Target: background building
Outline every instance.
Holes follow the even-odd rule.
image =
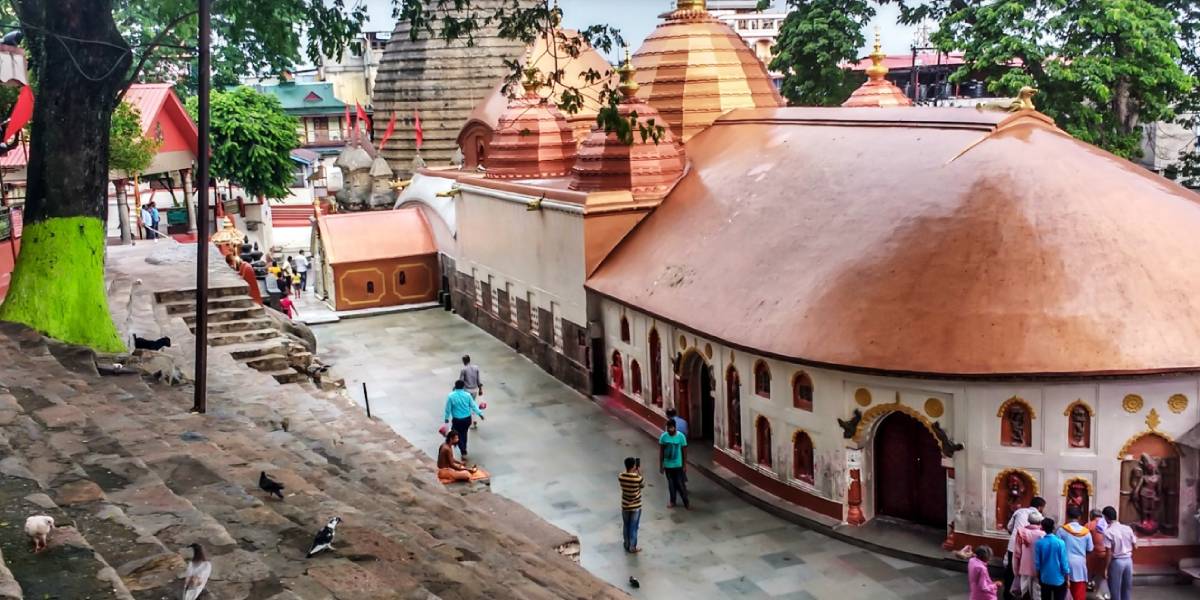
[[[317,80],[332,83],[335,97],[347,104],[352,105],[356,102],[365,107],[371,106],[374,91],[376,74],[391,33],[384,31],[371,31],[364,33],[347,47],[340,57],[334,58],[327,57],[323,58],[317,72]]]

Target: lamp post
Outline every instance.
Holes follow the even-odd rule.
[[[198,197],[196,219],[197,229],[196,254],[196,307],[194,397],[193,412],[205,414],[207,406],[207,359],[208,247],[209,231],[208,216],[210,184],[210,155],[209,151],[211,71],[210,58],[210,0],[198,0],[199,25],[198,122],[197,191]]]

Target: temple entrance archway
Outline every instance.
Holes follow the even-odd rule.
[[[689,351],[682,359],[676,409],[689,425],[689,437],[693,440],[704,440],[712,442],[714,438],[715,409],[714,388],[714,377],[712,368],[701,354]]]
[[[921,421],[900,411],[893,411],[882,418],[875,431],[873,447],[875,486],[875,515],[885,515],[939,528],[946,527],[946,472],[941,463],[941,451],[937,440]]]

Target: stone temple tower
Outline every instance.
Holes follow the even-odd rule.
[[[419,111],[423,135],[420,155],[430,167],[448,166],[457,148],[456,138],[472,110],[492,89],[496,81],[510,74],[503,61],[519,59],[525,49],[524,43],[499,37],[497,25],[493,23],[476,31],[472,46],[463,39],[448,43],[441,39],[432,39],[426,31],[419,31],[417,40],[411,39],[409,22],[402,20],[397,23],[379,66],[373,100],[375,139],[381,139],[394,110],[397,118],[395,130],[382,154],[401,178],[410,178],[416,153],[414,111]],[[471,5],[481,21],[484,16],[492,15],[503,6],[511,10],[512,0],[474,0]],[[531,6],[534,0],[519,0],[523,6]]]

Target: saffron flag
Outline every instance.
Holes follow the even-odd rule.
[[[423,143],[423,132],[420,119],[419,111],[415,109],[414,111],[415,147],[419,151]]]
[[[393,134],[396,122],[396,113],[393,112],[389,121],[382,139],[379,145],[379,150],[382,151],[392,134]]]
[[[10,140],[31,120],[34,106],[34,97],[31,88],[27,85],[22,87],[14,107],[2,140],[1,141],[6,143]]]
[[[363,108],[356,102],[356,112],[359,122],[367,127],[366,132],[369,134],[371,130],[371,125],[368,117]]]
[[[349,106],[345,104],[345,109],[344,118],[345,122],[344,129],[345,138],[350,138],[352,134],[353,128],[352,130],[350,111]]]

